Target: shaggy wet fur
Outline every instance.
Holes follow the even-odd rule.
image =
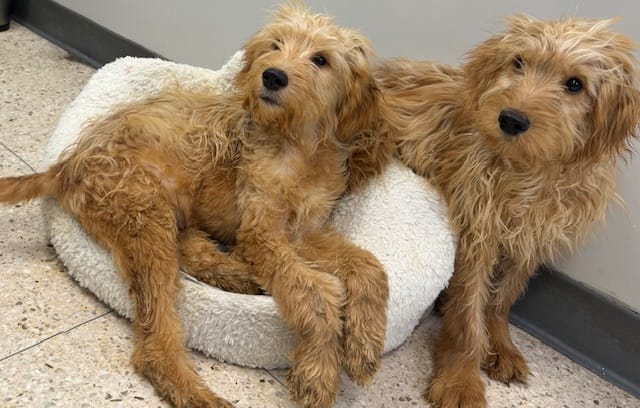
[[[640,117],[640,96],[632,41],[608,29],[610,22],[573,19],[545,22],[522,16],[510,17],[507,31],[480,44],[469,54],[467,63],[461,68],[437,63],[391,60],[379,66],[375,75],[385,96],[401,123],[397,151],[404,162],[439,188],[448,201],[451,226],[459,236],[454,275],[443,296],[443,325],[435,346],[435,372],[425,397],[439,408],[486,407],[480,369],[483,365],[491,378],[504,382],[526,382],[528,373],[526,362],[509,337],[508,311],[538,266],[553,259],[559,252],[572,248],[583,239],[594,222],[603,219],[608,202],[615,199],[615,172],[617,159],[626,152]]]
[[[328,225],[328,217],[337,200],[347,191],[356,189],[381,172],[394,147],[385,134],[386,118],[378,89],[370,73],[371,50],[366,40],[352,30],[336,27],[327,16],[309,14],[302,6],[284,6],[271,23],[252,37],[244,47],[245,65],[236,78],[237,92],[221,95],[192,94],[179,89],[167,90],[150,99],[126,105],[86,126],[77,144],[45,173],[0,179],[0,200],[13,203],[41,196],[54,199],[78,219],[92,237],[109,249],[123,278],[128,282],[135,305],[135,349],[131,360],[136,369],[152,382],[160,394],[179,407],[228,407],[232,405],[209,390],[195,371],[183,342],[183,331],[174,306],[179,290],[178,266],[206,282],[238,292],[254,292],[260,287],[272,295],[283,316],[298,336],[288,380],[294,399],[306,407],[328,407],[334,402],[339,386],[340,367],[358,384],[368,384],[380,366],[386,323],[387,283],[385,271],[373,255],[343,238]],[[210,238],[234,246],[231,254],[222,252]]]

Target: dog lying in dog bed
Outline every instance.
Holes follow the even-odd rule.
[[[382,177],[361,193],[343,198],[333,215],[333,224],[352,241],[376,255],[387,271],[390,291],[385,346],[387,352],[401,345],[447,283],[453,271],[455,240],[448,226],[444,201],[435,190],[399,163],[393,162]],[[183,284],[178,307],[185,331],[187,345],[221,361],[252,367],[288,368],[288,356],[295,341],[293,333],[280,317],[276,305],[269,296],[235,294],[212,287],[183,274]],[[65,111],[48,145],[41,165],[42,169],[48,168],[64,149],[76,141],[85,122],[105,113],[117,105],[151,96],[167,86],[179,86],[185,89],[219,92],[231,90],[233,75],[241,68],[241,54],[237,53],[222,69],[215,71],[154,59],[122,58],[98,70],[80,94]],[[76,221],[53,201],[43,201],[42,208],[51,243],[72,277],[123,316],[131,318],[133,309],[127,286],[116,270],[109,253],[90,238]]]

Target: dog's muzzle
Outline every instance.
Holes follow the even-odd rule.
[[[498,118],[499,125],[501,130],[505,133],[510,136],[516,136],[527,131],[530,126],[530,122],[527,116],[523,113],[516,110],[510,109],[506,109],[501,111]]]

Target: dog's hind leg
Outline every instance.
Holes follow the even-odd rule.
[[[205,232],[194,228],[190,228],[179,233],[178,242],[181,269],[190,275],[210,285],[233,292],[245,294],[261,294],[261,289],[255,281],[248,264],[237,258],[235,254],[222,251],[208,236]]]
[[[357,246],[335,231],[327,229],[306,237],[300,248],[301,255],[325,270],[338,276],[345,285],[346,295],[344,310],[344,354],[343,367],[351,379],[359,385],[369,384],[380,367],[386,329],[386,310],[389,290],[387,276],[383,267],[373,254]]]
[[[537,263],[527,263],[518,266],[512,259],[504,259],[497,267],[497,272],[493,291],[486,312],[487,326],[489,338],[489,349],[484,361],[485,367],[490,377],[495,380],[507,383],[514,381],[524,383],[528,376],[528,369],[525,359],[513,343],[509,330],[508,316],[510,308],[521,293],[537,267]]]
[[[90,234],[108,247],[119,271],[130,286],[129,292],[135,304],[133,320],[135,339],[132,363],[137,370],[151,381],[160,394],[178,407],[213,407],[220,408],[233,406],[209,390],[202,379],[197,375],[184,344],[184,335],[176,308],[176,302],[179,290],[177,243],[177,231],[175,219],[171,206],[159,196],[149,191],[149,186],[132,177],[124,180],[127,188],[113,191],[97,200],[89,200],[79,215],[80,220]]]

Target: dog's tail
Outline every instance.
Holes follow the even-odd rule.
[[[50,197],[56,195],[57,187],[56,176],[59,169],[55,166],[45,172],[32,174],[23,176],[0,178],[0,202],[9,203],[11,204],[34,199],[40,197]]]

